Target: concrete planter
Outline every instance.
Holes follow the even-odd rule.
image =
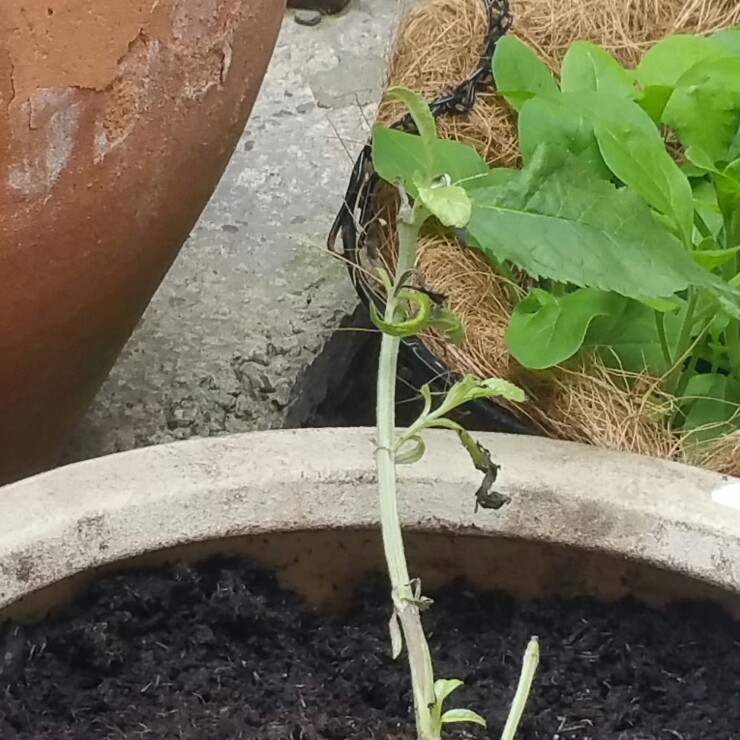
[[[283,16],[284,2],[268,0],[168,0],[130,3],[113,0],[54,0],[38,5],[12,0],[4,4],[0,26],[0,376],[0,483],[6,483],[56,464],[71,426],[95,394],[210,197],[238,141],[263,79]]]
[[[378,540],[372,433],[366,429],[266,432],[153,447],[81,463],[10,485],[2,490],[3,514],[0,520],[0,620],[45,613],[106,572],[136,563],[202,557],[215,552],[245,553],[277,566],[286,582],[317,603],[329,601],[383,563]],[[733,480],[676,464],[542,439],[484,435],[482,439],[502,465],[500,488],[514,498],[502,511],[473,513],[473,494],[479,479],[452,435],[428,434],[429,451],[422,464],[402,469],[403,512],[412,567],[429,588],[461,574],[477,585],[503,587],[517,595],[589,593],[609,599],[630,593],[655,604],[686,596],[712,599],[740,613],[740,512]]]

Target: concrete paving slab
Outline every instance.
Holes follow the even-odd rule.
[[[401,11],[400,0],[354,0],[340,16],[325,17],[315,28],[298,25],[288,10],[267,77],[248,125],[217,190],[108,379],[70,443],[67,462],[141,446],[193,437],[280,427],[296,378],[320,351],[330,332],[357,302],[343,267],[324,251],[324,241],[342,197],[353,159],[364,140],[382,89],[391,40]]]

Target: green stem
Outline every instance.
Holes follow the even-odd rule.
[[[730,366],[735,369],[735,373],[740,366],[740,326],[737,320],[731,320],[725,330],[725,341],[728,348],[728,352],[730,360]]]
[[[394,609],[400,623],[406,646],[411,676],[418,740],[438,740],[440,733],[433,720],[432,709],[435,704],[433,671],[430,652],[422,627],[419,608],[408,572],[398,508],[395,449],[395,420],[396,380],[400,338],[383,333],[381,342],[377,390],[377,447],[376,456],[380,503],[381,527],[385,554],[391,583]],[[384,320],[389,324],[397,321],[404,305],[397,296],[399,278],[414,267],[418,234],[426,215],[404,202],[398,218],[399,254],[395,273],[394,290],[387,298]]]
[[[500,740],[514,740],[517,731],[530,694],[540,657],[539,642],[537,637],[532,637],[526,649],[519,681],[508,717]]]
[[[665,328],[665,318],[663,313],[659,311],[655,311],[655,317],[656,325],[661,348],[664,360],[669,370],[673,365],[673,361],[668,344]]]
[[[690,288],[690,294],[686,314],[680,331],[675,354],[675,363],[666,379],[665,388],[669,393],[674,393],[679,383],[682,370],[682,365],[686,358],[686,354],[690,349],[692,341],[692,330],[696,319],[695,314],[699,296],[698,289],[694,288]]]

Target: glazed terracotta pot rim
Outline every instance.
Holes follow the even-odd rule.
[[[0,489],[3,515],[0,519],[0,610],[30,594],[66,578],[142,554],[225,537],[332,529],[363,530],[378,528],[372,429],[308,429],[257,432],[149,447],[71,465]],[[428,452],[421,464],[401,467],[401,514],[408,531],[457,533],[462,536],[505,536],[612,554],[672,570],[731,591],[740,592],[740,510],[726,503],[735,479],[669,462],[539,438],[489,434],[478,435],[502,466],[497,489],[512,496],[512,502],[500,511],[474,511],[474,493],[481,479],[452,433],[435,432],[427,434]]]

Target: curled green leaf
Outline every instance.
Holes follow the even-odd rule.
[[[418,462],[423,456],[426,450],[426,445],[421,435],[413,435],[403,440],[403,444],[396,455],[396,460],[397,464],[412,464]]]
[[[375,305],[371,302],[369,306],[370,317],[374,325],[383,332],[391,336],[403,338],[414,336],[428,326],[432,309],[432,300],[425,294],[419,291],[405,290],[399,293],[399,297],[404,297],[411,303],[415,304],[418,309],[414,315],[407,319],[392,323],[387,321],[383,318]]]

